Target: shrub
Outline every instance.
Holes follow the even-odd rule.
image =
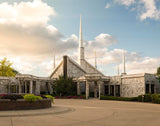
[[[50,95],[45,95],[46,98],[50,98],[52,102],[53,104],[54,102],[55,97],[53,97]]]
[[[137,101],[137,97],[130,97],[132,98],[125,97],[121,97],[107,96],[101,95],[100,100],[111,100],[124,101]]]
[[[6,94],[1,96],[2,99],[6,99],[15,100],[16,101],[18,99],[23,99],[23,96],[18,94]]]
[[[151,97],[153,103],[157,103],[160,104],[160,94],[152,94]]]
[[[43,98],[39,96],[35,96],[34,94],[28,94],[24,96],[25,101],[33,102],[38,100],[36,99],[41,99]]]
[[[138,101],[140,102],[144,101],[142,102],[152,102],[151,94],[146,94],[144,95],[140,95],[138,97]],[[142,96],[143,96],[143,100],[142,97]]]
[[[151,96],[151,94],[145,94],[144,97],[144,102],[151,102],[152,101]]]
[[[40,96],[36,96],[37,101],[38,100],[41,100],[43,98]]]
[[[144,101],[142,99],[142,95],[139,95],[137,98],[138,101],[140,102]]]

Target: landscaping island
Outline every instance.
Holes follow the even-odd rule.
[[[0,95],[0,110],[22,110],[35,109],[39,109],[48,108],[52,107],[52,103],[54,99],[55,98],[49,95],[37,96],[36,96],[32,94],[22,95],[17,95],[13,94],[15,95],[9,94],[2,94],[4,95]]]

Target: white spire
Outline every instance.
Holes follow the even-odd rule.
[[[79,63],[83,68],[84,62],[84,50],[83,43],[82,30],[82,26],[81,15],[80,18],[80,24],[79,37]]]
[[[125,51],[123,49],[123,70],[122,75],[125,75],[126,74],[126,70],[125,61]]]
[[[79,36],[79,47],[83,47],[83,42],[82,31],[82,27],[81,14],[80,17],[80,23]]]
[[[97,68],[97,64],[96,57],[96,50],[95,52],[95,68]]]

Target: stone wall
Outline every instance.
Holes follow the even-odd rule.
[[[6,93],[10,93],[9,90],[11,90],[11,86],[14,85],[18,85],[18,80],[14,77],[0,77],[0,94]]]
[[[146,83],[151,84],[155,84],[156,86],[156,93],[160,93],[160,85],[159,81],[154,74],[145,74],[145,83],[148,84]]]
[[[7,99],[0,99],[0,110],[22,110],[35,109],[50,108],[51,106],[51,100],[47,99],[44,99],[33,102],[28,102],[21,99],[22,100],[12,101],[11,101]]]
[[[50,77],[52,78],[50,79],[58,78],[59,76],[63,76],[63,60],[59,65],[54,71]]]
[[[85,75],[85,71],[75,62],[69,58],[67,58],[67,76],[70,77],[78,78]]]
[[[109,84],[110,85],[120,85],[121,83],[121,76],[110,76],[109,79],[110,79]]]
[[[30,85],[29,81],[30,82],[32,80],[34,85],[34,86],[32,85],[32,89],[33,93],[38,94],[40,94],[40,90],[44,91],[43,90],[43,88],[46,92],[46,82],[50,82],[49,80],[43,79],[45,80],[41,79],[40,80],[38,79],[33,80],[31,79],[33,78],[23,78],[19,79],[16,77],[0,77],[0,94],[11,93],[19,93],[19,85],[19,81],[21,81],[21,90],[20,94],[21,93],[25,93],[24,86],[25,88],[25,80],[28,83],[29,87],[30,88],[31,88]],[[50,83],[47,84],[49,84],[49,89],[51,93],[52,89],[50,85]],[[22,88],[23,88],[23,92],[22,92]],[[29,90],[30,92],[30,89]]]
[[[122,78],[121,93],[121,97],[137,97],[139,95],[145,94],[145,80],[144,76],[140,76],[142,77],[126,77]]]
[[[84,59],[83,65],[83,69],[88,73],[92,73],[104,75],[94,67],[89,63],[85,60]]]

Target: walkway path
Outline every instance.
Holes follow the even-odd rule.
[[[55,102],[54,107],[50,109],[39,110],[17,111],[11,111],[3,112],[5,111],[0,111],[0,126],[159,126],[160,124],[160,105],[156,104],[143,103],[133,102],[108,101],[104,101],[95,99],[87,100],[82,100],[56,99]],[[7,116],[8,117],[2,117],[3,115]],[[8,112],[8,116],[7,115]]]

